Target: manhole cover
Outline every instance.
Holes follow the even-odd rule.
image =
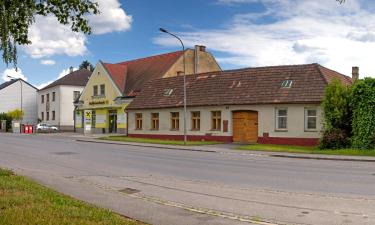
[[[138,193],[141,191],[136,189],[130,188],[126,188],[118,191],[126,194],[133,194]]]
[[[56,152],[52,154],[61,155],[69,155],[78,154],[74,152]]]

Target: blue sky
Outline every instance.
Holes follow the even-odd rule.
[[[214,54],[223,69],[227,69],[256,66],[311,63],[315,62],[349,75],[352,66],[360,66],[361,77],[375,74],[373,63],[375,51],[375,4],[370,1],[358,0],[350,0],[342,6],[333,0],[198,0],[181,1],[163,0],[156,1],[134,0],[123,1],[113,0],[97,0],[101,8],[101,15],[89,17],[94,31],[92,35],[74,34],[66,26],[60,25],[51,17],[46,18],[38,17],[30,30],[30,34],[33,44],[26,47],[20,47],[19,56],[19,72],[12,71],[12,64],[8,68],[2,63],[0,67],[0,77],[7,75],[26,77],[29,82],[37,86],[50,82],[66,73],[67,69],[71,66],[77,67],[85,59],[94,64],[99,60],[107,62],[117,62],[180,49],[177,41],[158,31],[160,26],[180,35],[189,48],[197,44],[206,45],[208,50]]]

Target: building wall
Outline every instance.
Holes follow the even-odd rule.
[[[23,121],[24,123],[37,124],[37,90],[26,83],[22,82],[22,109],[24,112],[24,116]],[[0,91],[0,102],[1,100],[0,108],[0,112],[6,112],[11,111],[17,109],[21,109],[21,82],[16,82],[11,85],[1,90]]]
[[[114,101],[115,98],[122,95],[115,85],[112,81],[109,75],[99,62],[98,63],[89,80],[80,98],[80,101],[83,101],[83,105],[78,107],[78,111],[82,111],[76,115],[76,128],[83,128],[82,123],[82,112],[92,112],[94,109],[96,113],[96,125],[90,131],[86,131],[86,133],[102,133],[104,127],[104,132],[107,133],[109,129],[109,111],[113,110],[117,111],[117,123],[118,133],[125,133],[126,129],[126,115],[124,109],[127,104],[119,104]],[[93,86],[98,84],[98,87],[103,84],[105,85],[105,96],[93,96]],[[85,119],[85,124],[91,127],[91,121]],[[82,131],[83,129],[79,130]]]
[[[59,102],[60,96],[60,91],[59,86],[57,86],[44,90],[39,91],[37,100],[38,104],[38,118],[44,123],[51,124],[49,125],[59,126],[60,124],[59,118],[60,112],[60,106]],[[55,91],[56,95],[55,101],[53,101],[52,96],[53,91],[54,93]],[[52,111],[55,111],[56,115],[55,116],[55,120],[53,120],[52,115]],[[49,102],[48,104],[47,101],[47,94],[49,94]],[[41,100],[42,98],[42,94],[44,97],[44,102],[43,104]],[[47,121],[47,110],[49,113],[49,118]],[[44,114],[44,118],[42,121],[42,111]],[[49,108],[48,110],[47,106],[49,103]]]
[[[74,98],[74,91],[79,91],[80,93],[82,92],[84,87],[80,86],[67,86],[63,85],[65,86],[59,86],[60,92],[59,90],[60,96],[59,94],[60,109],[58,115],[58,117],[60,122],[60,126],[70,128],[70,130],[73,130],[74,126],[74,116],[73,118],[74,112],[74,107],[75,109],[74,103],[75,99]]]
[[[221,69],[215,59],[209,52],[197,50],[198,53],[198,66],[197,73],[200,73],[216,71],[221,71]],[[196,50],[190,49],[185,52],[186,62],[186,74],[194,74],[195,60],[195,52]],[[166,73],[163,77],[172,77],[177,75],[178,71],[183,71],[183,57],[182,57],[177,60],[177,61]]]
[[[293,144],[292,142],[303,145],[311,145],[316,143],[321,134],[322,124],[321,107],[318,105],[295,105],[282,104],[278,105],[239,106],[198,107],[189,107],[187,114],[187,133],[192,136],[207,137],[218,137],[218,140],[224,137],[233,137],[232,111],[240,110],[250,110],[258,112],[258,142],[272,142],[282,144]],[[174,109],[142,110],[132,110],[128,113],[129,127],[128,131],[129,135],[176,135],[183,135],[183,108],[176,108]],[[317,131],[305,131],[305,108],[316,108],[318,113],[317,122]],[[287,131],[276,131],[276,108],[288,108]],[[211,131],[211,111],[221,111],[222,127],[221,131]],[[191,131],[191,111],[200,111],[201,117],[201,127],[200,131]],[[171,130],[170,112],[179,112],[180,116],[180,127],[179,131],[175,131]],[[159,130],[151,130],[151,113],[159,113]],[[143,113],[143,130],[135,130],[135,113]],[[223,131],[223,121],[228,121],[228,132]]]

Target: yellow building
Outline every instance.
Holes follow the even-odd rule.
[[[185,56],[186,66],[185,68],[186,74],[190,74],[217,71],[222,70],[215,59],[210,53],[206,51],[204,46],[196,46],[195,49],[191,49],[158,55],[112,64],[99,61],[80,97],[76,103],[75,118],[75,127],[77,132],[92,133],[127,133],[127,118],[126,107],[141,91],[145,82],[153,79],[177,76],[183,74],[183,56]]]

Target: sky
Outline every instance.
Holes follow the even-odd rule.
[[[76,69],[84,59],[95,65],[99,60],[114,63],[179,50],[181,46],[177,40],[158,30],[162,27],[180,36],[187,47],[193,48],[197,44],[204,45],[216,58],[223,70],[262,66],[316,63],[350,76],[352,66],[359,66],[361,78],[368,76],[375,77],[375,1],[367,0],[348,0],[343,5],[333,0],[191,0],[186,1],[166,0],[91,0],[98,2],[101,14],[88,16],[93,33],[89,35],[71,32],[69,25],[60,25],[53,16],[42,17],[37,15],[35,23],[29,28],[29,34],[32,44],[18,47],[18,70],[13,69],[13,65],[0,64],[0,83],[9,79],[7,76],[20,77],[40,88],[68,73],[71,66]]]

